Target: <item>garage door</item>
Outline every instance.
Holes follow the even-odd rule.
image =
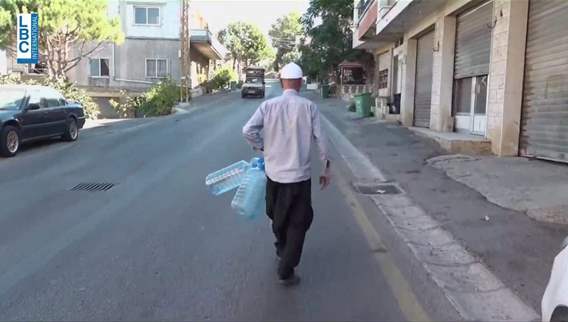
[[[491,35],[491,29],[487,26],[491,26],[492,12],[492,2],[488,2],[479,7],[462,14],[457,17],[456,43],[455,56],[455,69],[454,78],[459,79],[483,75],[487,75],[489,71]]]
[[[433,46],[434,32],[429,32],[429,33],[417,39],[417,52],[415,94],[415,99],[414,103],[415,107],[414,114],[414,125],[418,127],[430,127],[430,117],[431,101],[433,61]]]
[[[542,1],[530,1],[529,10],[524,89],[522,111],[521,154],[529,156],[568,162],[568,18],[568,0],[556,0]]]

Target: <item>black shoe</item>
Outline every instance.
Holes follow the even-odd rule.
[[[278,281],[280,285],[287,287],[298,285],[300,282],[300,277],[295,274],[292,274],[291,276],[285,279],[281,279],[281,277]]]

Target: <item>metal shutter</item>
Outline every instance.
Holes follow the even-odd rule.
[[[549,1],[530,1],[527,37],[521,131],[521,154],[560,161],[568,162],[568,0],[551,0]]]
[[[457,21],[455,59],[454,70],[455,68],[454,78],[458,79],[483,75],[487,75],[489,70],[491,39],[491,24],[493,4],[491,1],[481,6],[458,16]]]
[[[415,85],[415,98],[414,125],[418,127],[430,127],[430,117],[431,101],[433,61],[433,46],[434,32],[429,32],[429,33],[417,39],[417,57]]]

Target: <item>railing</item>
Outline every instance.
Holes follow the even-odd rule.
[[[370,5],[374,0],[360,0],[358,4],[357,5],[358,15],[358,19],[361,20],[365,12]]]
[[[212,46],[217,52],[221,57],[221,59],[225,59],[228,53],[228,51],[225,46],[222,45],[214,35],[210,34],[211,44]]]
[[[396,5],[397,1],[398,0],[387,0],[385,4],[379,8],[379,19],[381,19]]]

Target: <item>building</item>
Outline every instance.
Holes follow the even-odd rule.
[[[96,96],[98,92],[107,93],[121,89],[133,91],[140,91],[145,90],[155,83],[167,77],[179,83],[181,75],[180,24],[181,1],[153,0],[110,0],[109,5],[109,16],[114,17],[119,16],[125,37],[124,43],[117,45],[110,43],[103,44],[94,52],[80,62],[76,68],[69,72],[69,78],[81,86],[85,87]],[[191,31],[191,40],[190,53],[192,69],[191,78],[194,95],[200,95],[203,91],[201,85],[209,79],[210,66],[214,66],[216,60],[223,59],[227,51],[208,30],[204,19],[198,12],[193,12],[190,19]]]
[[[428,0],[363,0],[355,2],[353,46],[374,53],[376,78],[382,77],[386,82],[375,81],[376,91],[380,89],[387,98],[387,105],[400,105],[400,114],[394,115],[403,125],[415,128],[427,135],[452,139],[451,133],[458,132],[461,139],[487,145],[494,154],[502,156],[529,156],[568,162],[568,32],[568,2],[563,0],[495,0],[491,1],[469,0],[432,1]]]
[[[8,68],[7,64],[8,64],[6,51],[4,50],[0,50],[0,76],[2,75],[6,75],[8,72]]]

